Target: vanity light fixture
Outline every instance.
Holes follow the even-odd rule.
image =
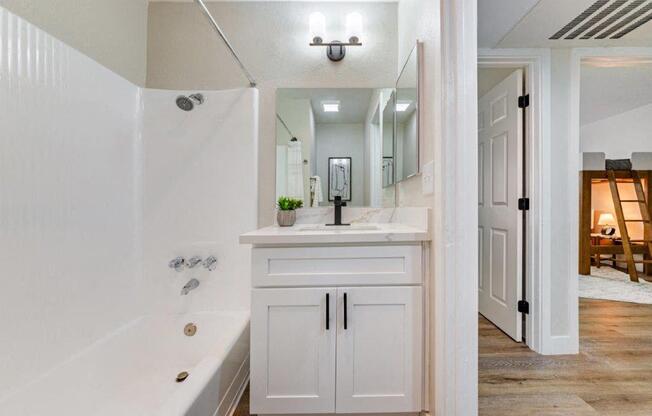
[[[322,103],[322,107],[324,112],[339,112],[340,102],[338,101],[325,101],[323,102]]]
[[[410,101],[397,101],[396,106],[396,111],[399,112],[405,112],[410,106],[412,102]]]
[[[336,40],[325,42],[326,35],[325,24],[325,18],[322,13],[316,12],[309,15],[310,35],[311,41],[310,46],[325,46],[327,49],[327,57],[332,61],[337,62],[343,60],[346,54],[346,46],[362,46],[361,40],[362,34],[362,16],[356,12],[351,13],[346,16],[346,35],[348,38],[348,42],[343,42]]]

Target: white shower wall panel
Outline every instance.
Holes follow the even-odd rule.
[[[0,261],[2,265],[0,295],[0,324],[3,334],[0,344],[0,399],[142,313],[146,302],[142,290],[142,209],[141,170],[142,148],[139,133],[140,89],[87,57],[0,7]]]
[[[155,310],[174,313],[216,310],[249,310],[249,287],[250,249],[237,243],[239,234],[255,229],[257,225],[257,169],[258,91],[253,88],[221,91],[201,91],[206,101],[189,112],[180,110],[175,103],[177,97],[199,91],[145,90],[143,127],[144,147],[144,241],[145,275],[155,303]],[[197,254],[203,258],[213,254],[218,258],[217,269],[211,272],[200,266],[177,273],[168,267],[168,261],[179,255],[188,258]],[[180,295],[181,288],[191,277],[200,280],[200,286],[185,296]]]

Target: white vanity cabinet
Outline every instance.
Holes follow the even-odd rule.
[[[251,337],[251,394],[250,411],[254,414],[369,413],[409,413],[422,411],[423,367],[423,334],[422,245],[417,244],[293,247],[254,247],[252,255],[254,288],[252,294]]]
[[[328,288],[293,288],[291,289],[257,289],[253,290],[251,320],[251,355],[250,412],[256,414],[299,413],[331,413],[335,411],[336,363],[336,348],[335,305],[336,289]],[[329,311],[331,315],[326,325]]]

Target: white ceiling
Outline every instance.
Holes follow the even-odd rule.
[[[327,2],[352,2],[349,0],[204,0],[205,3],[216,2],[278,2],[282,1],[287,2]],[[160,2],[167,2],[190,3],[196,1],[194,0],[147,0],[151,3]],[[360,2],[365,3],[370,2],[395,3],[400,0],[355,0],[355,2]]]
[[[620,39],[591,39],[583,40],[578,38],[571,40],[566,39],[550,40],[550,37],[596,2],[596,0],[478,0],[478,41],[480,47],[489,48],[545,47],[550,48],[612,46],[652,46],[652,22],[648,22]],[[611,0],[582,22],[586,22],[613,4],[617,0]],[[652,0],[644,0],[634,11],[643,9],[652,5]],[[635,0],[627,0],[616,11],[623,9]]]
[[[652,104],[652,63],[641,64],[637,63],[619,65],[612,63],[606,63],[595,62],[582,64],[581,81],[581,124],[586,124],[623,113],[644,105]]]
[[[303,89],[281,89],[277,91],[280,98],[310,99],[315,119],[315,123],[361,123],[365,122],[371,100],[373,89],[363,88],[330,88],[314,89],[307,88]],[[324,101],[340,101],[340,111],[336,113],[325,113],[321,104]]]
[[[497,46],[502,39],[536,4],[540,0],[478,0],[478,46],[482,48],[492,48]]]

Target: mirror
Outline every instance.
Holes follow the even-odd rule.
[[[384,104],[384,108],[382,108],[382,114],[383,126],[382,130],[383,142],[383,161],[382,165],[383,179],[383,187],[386,188],[394,185],[395,181],[394,158],[394,102],[395,100],[394,91],[391,91],[388,100]]]
[[[396,84],[395,113],[395,131],[394,161],[395,179],[398,183],[419,173],[419,96],[418,92],[419,68],[419,45],[417,44],[411,52],[400,74]]]
[[[386,150],[385,140],[391,142],[391,121],[394,117],[387,118],[386,113],[391,110],[389,88],[295,88],[277,90],[276,101],[277,122],[276,131],[277,158],[276,169],[276,197],[285,196],[302,199],[305,207],[331,206],[335,196],[341,196],[348,206],[360,206],[381,207],[385,198],[383,192],[383,154]],[[389,130],[389,136],[385,137],[383,130]]]

